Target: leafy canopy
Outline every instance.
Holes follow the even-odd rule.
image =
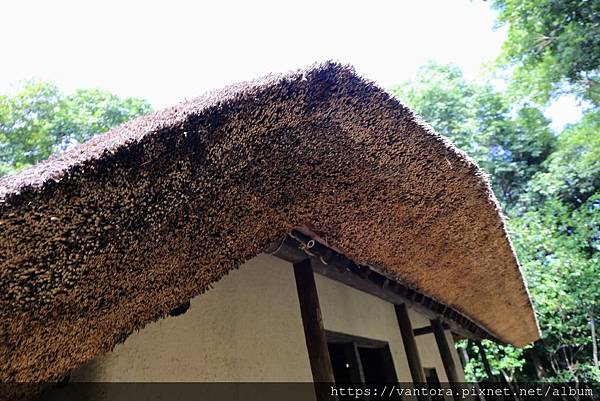
[[[596,105],[600,104],[600,2],[596,0],[494,0],[493,5],[499,12],[498,23],[508,25],[508,38],[504,43],[501,61],[504,66],[514,67],[512,86],[520,96],[533,99],[544,103],[552,96],[562,93],[574,93]]]
[[[493,373],[510,382],[516,380],[538,380],[541,373],[548,380],[599,380],[600,372],[593,362],[591,319],[599,316],[600,284],[600,156],[600,111],[589,110],[581,121],[557,135],[549,128],[549,121],[538,108],[527,105],[510,106],[504,94],[497,91],[490,85],[467,82],[457,67],[430,63],[420,69],[415,79],[392,88],[392,92],[430,123],[437,132],[448,138],[474,158],[490,176],[492,186],[509,218],[507,222],[537,313],[544,340],[534,346],[520,349],[487,341],[483,342]],[[460,345],[470,356],[466,371],[471,380],[487,378],[477,349],[464,343]]]
[[[544,339],[544,353],[555,375],[565,380],[583,379],[600,380],[600,370],[589,363],[592,358],[591,318],[597,320],[600,313],[600,137],[600,111],[588,112],[580,122],[566,129],[560,134],[557,149],[544,163],[545,169],[534,176],[529,186],[530,190],[514,219],[509,223],[515,235],[518,250],[534,301]]]
[[[143,100],[132,98],[120,98],[106,91],[95,89],[82,89],[68,95],[63,94],[56,85],[47,82],[29,81],[13,96],[0,95],[0,175],[28,167],[56,152],[61,151],[74,144],[83,142],[96,134],[104,132],[110,128],[138,116],[148,113],[151,109],[149,103]]]
[[[419,69],[415,79],[392,88],[392,93],[423,117],[437,132],[451,140],[462,150],[474,158],[483,169],[490,174],[494,190],[505,207],[510,207],[523,192],[525,184],[540,169],[540,165],[552,151],[556,139],[549,127],[549,121],[539,109],[527,105],[515,110],[511,109],[502,94],[497,91],[489,84],[477,84],[466,81],[461,71],[456,66],[442,65],[431,62]]]

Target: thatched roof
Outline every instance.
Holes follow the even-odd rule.
[[[530,301],[497,204],[483,173],[468,157],[416,119],[410,110],[379,88],[357,76],[350,68],[326,63],[284,76],[274,76],[230,87],[125,124],[30,169],[0,180],[0,380],[53,380],[125,339],[128,335],[200,293],[292,227],[305,224],[326,241],[360,263],[371,264],[470,317],[500,339],[521,346],[539,337]]]

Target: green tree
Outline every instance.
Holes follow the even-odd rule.
[[[560,132],[555,149],[551,154],[540,154],[542,169],[534,173],[524,187],[524,192],[509,212],[511,218],[508,222],[538,316],[543,339],[523,354],[528,366],[533,364],[536,377],[548,380],[599,381],[596,325],[600,295],[600,260],[598,256],[600,234],[600,111],[600,1],[593,0],[494,0],[493,5],[499,12],[498,23],[508,26],[508,34],[500,60],[500,66],[509,72],[509,89],[520,98],[546,104],[551,98],[566,94],[574,94],[587,103],[582,121]],[[533,127],[525,127],[529,133]]]
[[[483,136],[488,134],[480,130],[480,123],[478,117],[479,108],[486,109],[481,111],[482,119],[491,118],[484,113],[498,114],[498,110],[492,107],[488,108],[482,103],[476,86],[466,82],[459,68],[451,65],[441,65],[433,62],[429,62],[418,70],[415,79],[396,86],[391,89],[392,93],[422,117],[440,134],[450,139],[460,148],[479,161],[485,159],[488,150],[485,146],[486,140]]]
[[[539,170],[541,164],[552,151],[556,139],[549,127],[549,121],[539,109],[526,105],[514,111],[509,107],[504,97],[489,84],[475,84],[466,81],[458,68],[454,66],[440,65],[431,62],[419,69],[415,79],[392,88],[392,93],[423,117],[437,132],[451,140],[462,150],[475,159],[484,170],[490,174],[494,190],[505,208],[510,208],[524,191],[524,187],[533,174]]]
[[[451,140],[470,155],[489,173],[493,188],[509,217],[508,225],[529,286],[544,338],[532,347],[520,349],[487,341],[483,342],[493,374],[509,382],[538,379],[584,381],[598,380],[597,346],[595,330],[600,296],[600,260],[598,256],[600,231],[600,112],[589,111],[581,121],[556,135],[549,129],[549,121],[540,110],[527,104],[511,108],[503,95],[487,84],[467,83],[458,68],[430,63],[421,69],[414,80],[393,88],[393,92],[432,125],[434,129]],[[486,378],[479,351],[462,343],[469,358],[466,375],[473,380]]]
[[[521,349],[508,345],[500,345],[488,340],[482,340],[481,345],[485,351],[487,359],[490,365],[491,371],[495,378],[501,378],[507,383],[512,384],[516,383],[517,379],[521,377],[526,361],[523,356],[529,347]],[[469,356],[468,361],[465,367],[465,377],[470,382],[494,381],[492,377],[488,377],[485,368],[481,359],[479,350],[476,344],[469,341],[464,340],[457,343],[457,348],[466,351]]]
[[[536,347],[537,357],[541,359],[548,368],[547,376],[560,380],[600,380],[598,360],[596,324],[600,310],[600,147],[600,110],[587,114],[579,123],[564,130],[559,137],[557,149],[544,164],[545,169],[534,176],[530,182],[528,195],[522,198],[518,211],[509,223],[538,315],[543,336],[542,347]]]
[[[83,89],[67,95],[62,93],[54,84],[36,81],[29,81],[13,96],[0,95],[0,176],[32,165],[56,152],[60,152],[72,144],[80,143],[99,133],[105,132],[110,128],[140,115],[148,113],[151,109],[149,103],[143,100],[132,98],[120,98],[108,92],[95,89]]]
[[[589,113],[577,124],[567,128],[559,135],[556,150],[543,162],[540,170],[532,176],[517,204],[510,210],[508,224],[530,291],[542,333],[542,339],[532,347],[520,350],[483,341],[494,375],[500,375],[505,379],[592,382],[600,380],[598,361],[597,321],[600,310],[600,145],[600,112]],[[467,349],[470,359],[465,372],[471,380],[487,379],[477,349]],[[468,344],[464,343],[460,347],[466,348]]]
[[[502,64],[514,68],[512,79],[512,86],[521,96],[545,103],[551,96],[567,92],[576,94],[598,105],[600,101],[600,1],[596,0],[494,0],[493,5],[499,12],[498,23],[508,25],[508,38],[504,44],[501,60]]]

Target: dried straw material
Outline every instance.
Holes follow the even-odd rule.
[[[305,224],[326,241],[360,263],[379,266],[402,281],[459,310],[503,340],[521,346],[539,337],[532,307],[496,201],[482,172],[467,156],[432,131],[389,94],[357,76],[350,68],[329,62],[289,74],[236,85],[125,124],[30,169],[0,180],[0,381],[51,381],[124,340],[128,335],[200,293],[292,227]]]

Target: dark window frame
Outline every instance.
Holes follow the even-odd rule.
[[[334,346],[343,347],[343,352],[347,361],[357,367],[349,372],[349,381],[353,383],[366,383],[365,378],[369,375],[365,375],[363,363],[361,360],[361,349],[363,350],[363,354],[369,350],[379,350],[380,354],[377,357],[381,358],[382,364],[382,372],[384,376],[384,382],[394,383],[397,382],[397,375],[389,344],[385,341],[367,338],[349,334],[326,330],[326,335],[328,346],[332,345]]]

